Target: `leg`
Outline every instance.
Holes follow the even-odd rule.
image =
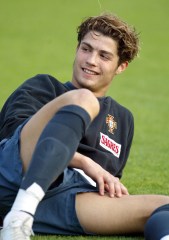
[[[38,140],[43,130],[48,123],[52,118],[58,111],[61,108],[67,105],[69,105],[73,104],[81,107],[88,112],[91,118],[91,121],[98,113],[99,109],[99,105],[97,100],[95,97],[89,90],[85,89],[80,89],[78,90],[74,90],[66,93],[60,96],[47,104],[34,115],[30,120],[24,127],[22,130],[21,135],[21,159],[22,157],[24,171],[26,171],[29,165],[32,158],[33,153]]]
[[[17,234],[18,240],[22,238],[26,233],[20,229],[31,228],[33,219],[28,213],[34,215],[39,202],[41,201],[52,181],[59,176],[72,158],[77,148],[78,144],[84,133],[89,123],[97,114],[99,110],[99,105],[97,100],[91,92],[87,90],[81,89],[66,93],[46,105],[33,116],[23,129],[21,133],[21,156],[23,163],[24,170],[26,171],[25,175],[15,201],[12,207],[12,211],[8,214],[4,221],[4,227],[2,240],[11,239]],[[17,222],[17,233],[15,227]]]
[[[98,101],[90,91],[82,89],[66,93],[46,105],[36,114],[32,118],[24,127],[21,133],[21,157],[23,161],[23,165],[29,168],[22,183],[21,188],[25,190],[35,183],[36,183],[43,189],[44,193],[55,178],[56,179],[63,171],[73,156],[84,133],[91,119],[95,117],[99,109]],[[37,188],[32,191],[39,192]],[[65,107],[65,103],[70,104]],[[40,200],[43,197],[41,193]],[[59,112],[55,112],[59,109]],[[42,166],[39,169],[38,166]],[[29,165],[31,159],[31,164]],[[47,173],[50,172],[50,175]]]
[[[169,240],[169,205],[165,205],[161,207],[160,206],[157,210],[156,209],[148,220],[146,224],[144,234],[145,232],[145,239],[148,240]]]
[[[89,91],[84,89],[80,89],[66,93],[44,106],[40,111],[36,113],[24,127],[21,133],[21,156],[23,164],[27,171],[21,185],[21,189],[27,189],[34,184],[33,190],[34,194],[38,193],[38,199],[42,199],[44,194],[52,182],[61,174],[72,158],[85,131],[89,123],[96,115],[99,109],[99,105],[97,100],[93,94]],[[24,204],[23,197],[22,195],[22,201],[18,202],[20,206],[22,206],[21,202]],[[25,211],[29,212],[25,203]],[[31,213],[34,214],[35,210],[32,209]],[[41,188],[37,187],[37,183]],[[17,209],[19,206],[15,206]],[[29,166],[29,169],[26,168]]]
[[[155,195],[133,195],[126,196],[119,198],[111,198],[107,196],[101,196],[96,193],[84,193],[76,195],[76,210],[78,218],[81,224],[85,231],[97,234],[107,235],[118,234],[139,233],[143,233],[145,223],[155,209],[165,204],[169,204],[169,197],[165,196]]]

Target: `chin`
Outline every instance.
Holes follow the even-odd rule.
[[[86,88],[92,91],[93,88],[92,85],[85,82],[86,83],[82,83],[80,84],[81,88]]]

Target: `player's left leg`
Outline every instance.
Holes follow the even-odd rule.
[[[51,183],[60,175],[71,160],[77,148],[80,141],[91,121],[97,114],[99,110],[99,103],[92,93],[86,90],[77,90],[75,91],[66,93],[43,107],[38,113],[34,115],[24,127],[22,131],[26,128],[29,128],[31,133],[37,131],[40,123],[45,127],[44,128],[38,140],[28,169],[24,177],[15,201],[9,214],[5,217],[1,238],[2,240],[15,239],[17,234],[17,240],[25,239],[29,239],[33,218],[31,215],[34,215],[37,207]],[[77,95],[76,100],[81,99],[77,103],[70,105],[67,100],[67,98],[73,95]],[[27,136],[25,136],[23,141],[23,135],[21,131],[21,139],[20,143],[25,143],[24,146],[32,151],[33,146],[31,145],[27,146]],[[48,122],[45,126],[44,126],[44,111],[46,119],[50,111],[53,116]],[[61,107],[55,114],[57,103],[62,100]],[[32,128],[31,122],[35,123]],[[88,93],[89,98],[85,97]],[[23,155],[22,156],[23,163],[24,162]],[[93,100],[91,105],[91,100]],[[21,144],[23,148],[23,144]]]
[[[120,198],[111,198],[108,196],[101,196],[96,193],[84,193],[76,195],[76,210],[79,221],[86,232],[90,232],[96,234],[108,235],[117,234],[143,233],[145,224],[147,220],[150,216],[154,210],[161,206],[169,203],[169,197],[160,195],[132,195],[124,196]]]
[[[169,205],[165,205],[161,207],[160,207],[154,211],[150,218],[148,220],[145,226],[145,239],[148,240],[169,240]]]

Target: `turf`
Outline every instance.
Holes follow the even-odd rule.
[[[168,13],[169,1],[165,0],[158,1],[156,0],[128,0],[91,0],[48,0],[33,0],[25,1],[21,0],[9,1],[1,0],[0,15],[0,70],[1,74],[0,83],[0,108],[9,94],[20,84],[26,79],[38,73],[49,73],[64,82],[71,79],[72,64],[76,47],[76,27],[85,16],[95,15],[105,11],[113,12],[126,20],[140,32],[141,46],[141,50],[139,58],[134,62],[130,64],[126,72],[116,78],[113,82],[108,94],[131,110],[135,119],[135,134],[131,153],[122,180],[128,188],[131,194],[151,193],[164,194],[169,194],[168,167],[169,169],[169,128],[168,124],[169,114],[169,74],[168,67],[169,45],[169,34],[168,27],[169,17]],[[50,237],[45,237],[35,236],[33,240],[69,240],[73,239],[78,240],[99,239],[106,240],[110,239],[117,240],[122,240],[143,239],[143,237],[134,236],[128,237],[65,237],[56,236]]]

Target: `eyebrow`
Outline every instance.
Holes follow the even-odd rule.
[[[98,50],[102,53],[113,57],[115,55],[113,53],[105,50]],[[82,41],[81,44],[83,44],[87,46],[91,49],[94,49],[91,44],[88,43],[84,41]]]

